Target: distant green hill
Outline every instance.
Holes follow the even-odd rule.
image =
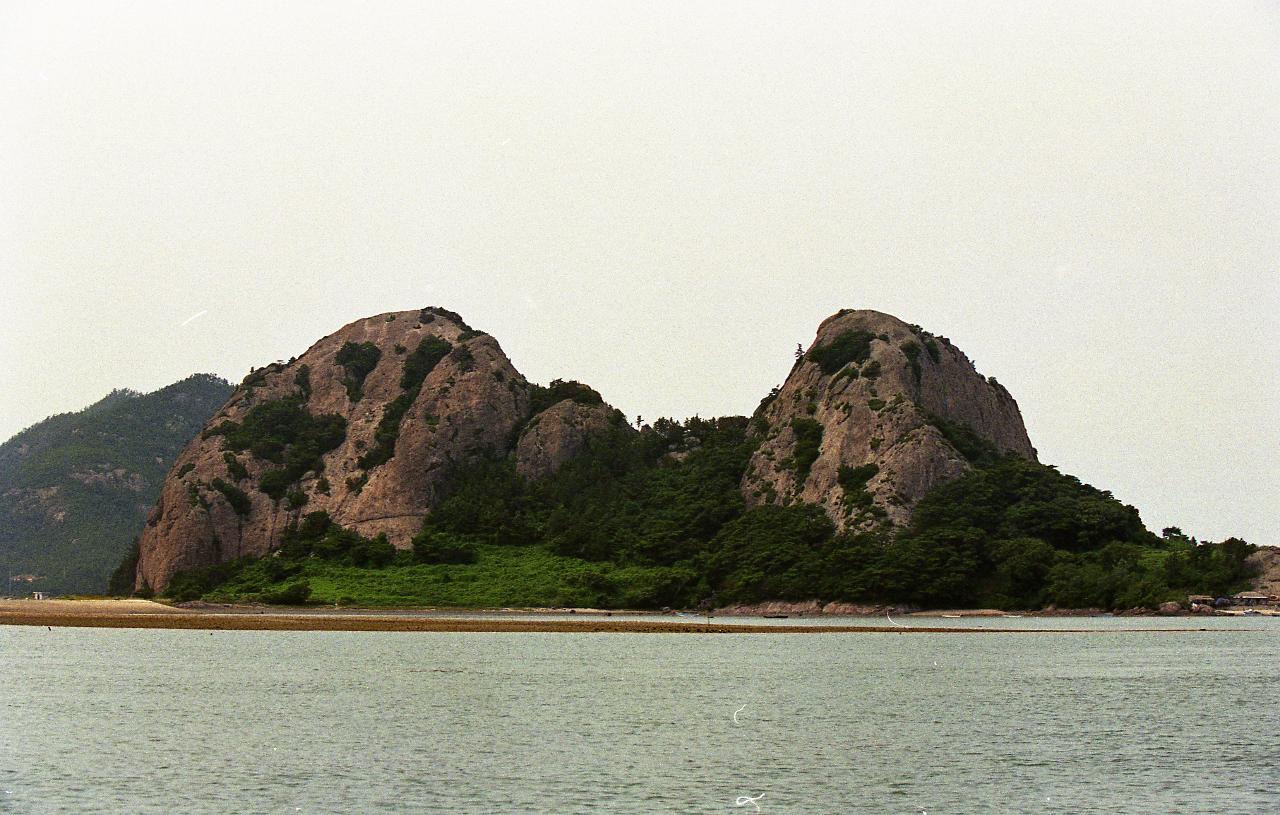
[[[107,589],[108,577],[127,552],[155,501],[167,470],[178,453],[233,392],[229,383],[214,375],[198,374],[147,395],[118,389],[82,411],[53,416],[25,430],[0,446],[0,581],[0,594],[24,594],[37,590],[59,593],[101,593]]]

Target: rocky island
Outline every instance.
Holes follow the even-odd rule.
[[[442,307],[358,319],[315,344],[298,358],[252,371],[175,461],[145,526],[132,568],[136,591],[190,599],[347,603],[368,605],[673,607],[778,601],[868,602],[1013,608],[1156,605],[1192,591],[1226,591],[1246,581],[1251,547],[1240,540],[1213,544],[1147,531],[1135,509],[1038,461],[1014,398],[995,378],[983,376],[950,340],[877,311],[844,310],[825,320],[786,378],[749,417],[655,421],[635,428],[591,387],[575,382],[532,383],[515,368],[495,339]]]

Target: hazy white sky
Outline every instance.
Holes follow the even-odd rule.
[[[239,380],[250,366],[294,355],[350,320],[378,312],[442,304],[496,335],[517,367],[533,379],[581,378],[631,416],[747,413],[788,371],[796,342],[808,345],[819,320],[842,307],[878,308],[949,337],[1015,394],[1041,457],[1139,507],[1151,528],[1176,523],[1192,534],[1280,545],[1280,351],[1280,10],[1265,3],[511,3],[0,3],[0,439],[52,413],[82,407],[117,386],[150,390],[200,370]]]

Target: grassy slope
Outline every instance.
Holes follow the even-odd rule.
[[[476,563],[456,565],[397,564],[381,569],[358,568],[316,560],[307,562],[300,576],[310,582],[312,602],[373,607],[438,606],[466,608],[502,607],[597,606],[602,599],[600,589],[610,585],[634,586],[641,591],[655,576],[655,570],[642,567],[618,568],[554,554],[541,547],[480,545]],[[206,596],[206,600],[231,602],[245,599],[243,588],[235,579]]]

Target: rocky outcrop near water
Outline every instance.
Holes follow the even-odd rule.
[[[141,537],[135,586],[161,590],[177,572],[248,556],[261,556],[280,546],[284,533],[306,513],[324,511],[336,523],[370,537],[384,535],[397,548],[407,548],[426,515],[446,492],[450,475],[460,466],[517,452],[517,467],[530,478],[549,473],[569,459],[595,430],[618,416],[586,386],[556,382],[549,390],[528,382],[506,357],[496,339],[467,325],[459,315],[439,307],[379,315],[356,321],[316,343],[299,358],[252,371],[199,435],[176,459]]]
[[[811,346],[799,356],[785,383],[763,402],[752,421],[761,440],[741,483],[748,504],[807,502],[820,505],[839,528],[867,528],[887,521],[900,526],[909,522],[913,505],[933,487],[967,472],[982,456],[1008,453],[1036,459],[1014,397],[994,379],[980,375],[966,355],[948,340],[881,312],[847,309],[823,321]]]

